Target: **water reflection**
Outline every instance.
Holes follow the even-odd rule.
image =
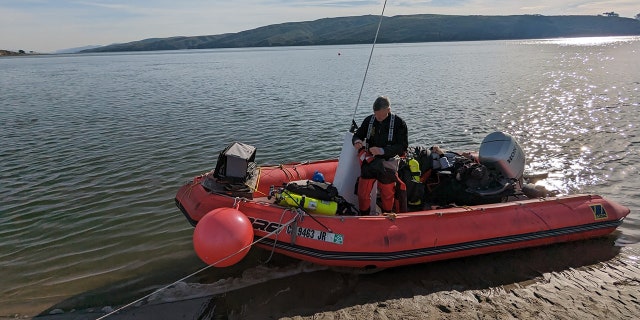
[[[600,46],[615,43],[633,41],[637,40],[637,37],[631,36],[622,36],[618,37],[590,37],[570,38],[548,39],[528,41],[524,41],[521,43],[528,44],[551,44],[563,46]]]
[[[633,151],[632,142],[628,140],[628,132],[635,126],[625,117],[630,111],[629,93],[638,90],[638,82],[627,83],[623,88],[619,88],[620,74],[611,71],[619,67],[620,61],[615,62],[614,55],[620,51],[610,49],[606,44],[638,41],[638,37],[606,37],[602,38],[588,38],[537,40],[530,42],[544,45],[539,57],[543,61],[539,73],[526,74],[531,87],[515,89],[510,101],[521,101],[512,113],[505,113],[502,121],[508,124],[508,130],[519,133],[518,137],[528,158],[527,171],[551,173],[546,184],[563,193],[584,192],[585,187],[603,185],[611,178],[610,172],[626,154]],[[589,50],[577,49],[568,46],[588,46]],[[545,66],[555,66],[546,70]]]

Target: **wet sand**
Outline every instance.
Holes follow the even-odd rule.
[[[105,319],[366,319],[519,319],[528,318],[549,319],[636,319],[640,312],[640,244],[618,247],[612,245],[614,237],[519,250],[384,270],[373,273],[368,273],[331,269],[299,274],[269,281],[222,294],[165,303],[150,301],[123,310]],[[54,315],[44,314],[36,319],[96,319],[106,313],[84,311]]]

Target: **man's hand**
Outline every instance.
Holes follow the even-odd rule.
[[[355,147],[356,151],[360,151],[360,148],[361,150],[363,146],[363,142],[359,140],[357,140],[354,144],[354,149]]]
[[[384,155],[384,149],[379,147],[371,147],[370,149],[369,147],[369,152],[374,155]]]

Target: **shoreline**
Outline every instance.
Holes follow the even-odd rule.
[[[17,52],[8,50],[4,50],[0,49],[0,57],[17,56],[26,56],[43,55],[42,53],[32,52],[34,51],[26,52]]]
[[[369,274],[321,270],[272,280],[220,294],[162,302],[144,301],[107,317],[113,319],[164,318],[168,319],[188,317],[214,318],[222,316],[236,319],[420,319],[425,317],[447,319],[508,318],[526,318],[535,317],[543,319],[606,318],[624,319],[640,313],[640,260],[640,243],[618,248],[612,245],[612,237],[541,247],[516,250],[492,254],[389,269]],[[33,318],[47,320],[70,319],[97,319],[116,308],[107,307],[99,311],[84,312],[78,311],[55,314],[41,314]]]
[[[26,53],[22,53],[6,50],[0,50],[0,56],[15,56],[26,55]]]

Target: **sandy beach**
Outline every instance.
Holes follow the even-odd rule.
[[[612,246],[614,236],[605,238],[519,250],[466,258],[390,269],[369,273],[332,269],[302,273],[272,280],[224,293],[168,302],[151,299],[108,316],[107,319],[352,319],[636,319],[640,312],[640,244],[622,247]],[[44,313],[35,319],[96,319],[106,314],[98,310],[87,310],[53,314]]]

